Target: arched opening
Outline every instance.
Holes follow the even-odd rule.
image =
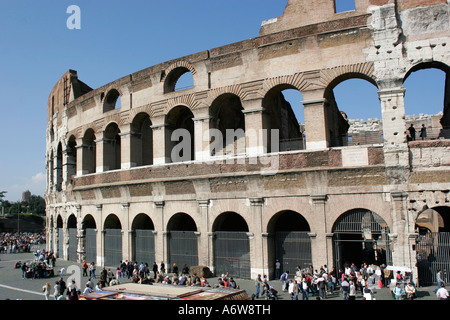
[[[48,161],[48,181],[49,183],[47,187],[48,189],[52,189],[54,182],[54,155],[53,150],[52,150],[49,156]]]
[[[85,133],[83,139],[83,147],[84,145],[82,156],[82,170],[83,174],[90,174],[96,172],[96,142],[95,144],[96,137],[93,129],[88,129]]]
[[[224,94],[215,99],[210,108],[210,129],[211,155],[228,155],[245,154],[246,150],[245,137],[245,118],[243,112],[243,107],[240,98],[233,94],[227,93],[229,94]]]
[[[104,98],[103,108],[103,112],[107,112],[113,110],[121,108],[121,96],[118,90],[114,89],[111,89]]]
[[[274,132],[270,130],[278,130],[279,142],[278,151],[302,150],[305,149],[305,131],[303,106],[301,102],[303,98],[302,94],[293,86],[285,84],[277,86],[268,91],[263,100],[262,105],[266,113],[265,120],[268,124],[269,134]],[[269,152],[276,150],[270,144],[268,147]],[[271,141],[271,135],[268,135],[268,142]]]
[[[408,141],[417,140],[450,139],[450,79],[450,67],[444,64],[437,62],[431,62],[429,63],[422,63],[411,69],[405,77],[403,85],[405,89],[405,114],[407,130],[407,137]]]
[[[168,93],[188,89],[194,87],[193,73],[186,67],[178,67],[171,71],[167,76],[164,83],[164,93]]]
[[[361,74],[350,73],[339,77],[334,80],[326,91],[326,99],[330,106],[326,123],[331,146],[345,146],[374,144],[383,143],[382,117],[377,85],[373,80]]]
[[[114,214],[109,214],[104,223],[104,265],[112,267],[117,266],[122,260],[122,227],[119,218]]]
[[[198,244],[197,227],[195,221],[187,213],[177,213],[171,217],[167,225],[168,237],[169,261],[168,260],[167,270],[171,273],[173,264],[176,263],[180,270],[185,263],[189,267],[198,265]]]
[[[234,212],[224,212],[217,217],[213,224],[214,240],[214,259],[215,271],[216,275],[229,273],[235,277],[244,278],[250,278],[251,274],[250,255],[250,245],[248,233],[249,229],[245,219],[240,215]]]
[[[142,262],[150,264],[155,261],[155,248],[154,229],[154,225],[152,221],[148,215],[142,213],[137,215],[134,219],[132,223],[133,237],[133,254],[134,260],[140,263]]]
[[[166,127],[167,131],[166,142],[167,147],[166,150],[170,155],[171,162],[176,162],[191,161],[195,159],[194,125],[194,121],[193,120],[194,116],[192,112],[188,107],[179,105],[171,110],[166,117]]]
[[[443,276],[447,278],[450,271],[450,207],[446,206],[437,206],[439,207],[427,208],[420,213],[417,218],[415,227],[418,234],[415,247],[416,251],[417,262],[419,283],[421,286],[437,284],[436,275],[439,270],[443,271]]]
[[[130,146],[131,158],[131,162],[136,166],[144,166],[153,164],[153,133],[151,127],[152,123],[148,114],[144,113],[139,113],[133,120],[131,127],[131,141]]]
[[[103,151],[103,161],[104,171],[116,170],[121,168],[121,144],[120,129],[116,123],[110,123],[106,128],[104,132]]]
[[[332,232],[333,232],[334,265],[336,270],[340,269],[344,270],[345,267],[354,263],[358,267],[364,263],[380,265],[383,264],[391,264],[392,259],[391,255],[389,235],[390,231],[386,222],[378,215],[367,209],[353,209],[342,214],[336,221],[333,226]]]
[[[59,142],[57,147],[57,151],[56,170],[56,191],[60,191],[62,190],[63,176],[63,155],[62,146],[61,142]]]
[[[63,225],[63,221],[61,216],[59,215],[58,214],[56,221],[57,234],[56,239],[56,256],[62,258],[63,258],[64,235]]]
[[[97,228],[95,220],[92,215],[89,214],[84,217],[82,224],[82,227],[85,233],[85,242],[84,246],[85,250],[85,258],[88,263],[92,262],[97,263]]]
[[[289,271],[293,276],[298,266],[302,270],[308,268],[312,263],[312,255],[310,233],[310,227],[307,221],[302,215],[295,211],[287,210],[275,214],[269,222],[268,227],[269,236],[271,235],[269,243],[269,260],[273,267],[278,259],[280,263],[280,270],[276,270],[273,275],[275,279],[279,279],[282,272]]]
[[[71,179],[71,178],[77,174],[77,152],[76,148],[77,144],[76,142],[76,138],[72,135],[69,139],[67,145],[67,178]]]
[[[77,231],[77,220],[74,214],[73,214],[69,216],[67,224],[68,232],[69,236],[69,240],[68,255],[67,260],[72,261],[76,261],[78,260],[77,251],[78,246]]]

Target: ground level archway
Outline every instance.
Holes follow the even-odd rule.
[[[380,265],[383,264],[391,264],[392,258],[389,236],[390,231],[388,226],[384,219],[372,211],[365,209],[353,209],[342,214],[335,222],[332,229],[333,235],[334,266],[336,270],[343,269],[347,266],[354,263],[358,267],[364,263]]]
[[[277,259],[280,263],[280,267],[279,274],[275,268],[274,278],[279,279],[282,272],[289,271],[290,274],[294,274],[297,268],[304,269],[312,265],[312,255],[310,233],[310,226],[304,217],[297,212],[288,210],[277,213],[270,221],[268,227],[269,234],[271,235],[269,243],[269,259],[274,266]]]
[[[431,285],[438,282],[436,280],[436,275],[439,270],[442,271],[445,282],[449,281],[450,263],[450,207],[444,206],[429,208],[420,213],[416,220],[416,229],[418,233],[418,237],[416,241],[416,251],[419,286]]]
[[[248,226],[244,218],[240,215],[234,212],[224,212],[217,217],[213,225],[214,239],[214,262],[216,275],[224,274],[228,273],[234,277],[241,278],[250,278],[251,274],[250,257],[250,243],[248,233],[249,231]]]
[[[192,217],[185,213],[177,213],[169,220],[167,229],[168,231],[168,264],[166,268],[168,272],[172,272],[174,263],[178,266],[178,270],[181,271],[183,265],[185,264],[189,267],[198,265],[198,236],[196,224]]]

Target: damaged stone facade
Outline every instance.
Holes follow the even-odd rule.
[[[414,245],[417,236],[415,222],[421,211],[438,206],[449,207],[450,171],[450,139],[408,142],[403,83],[411,72],[424,68],[438,68],[447,73],[446,94],[441,121],[443,130],[450,126],[449,87],[450,57],[449,2],[441,0],[427,1],[355,0],[355,11],[335,13],[333,1],[327,1],[289,0],[283,16],[263,22],[258,37],[193,54],[153,66],[94,89],[80,81],[76,71],[70,70],[62,76],[50,93],[48,104],[47,150],[47,246],[63,258],[80,261],[87,259],[86,226],[96,231],[95,263],[105,266],[105,237],[113,215],[121,231],[121,260],[136,260],[136,231],[143,216],[151,220],[154,242],[154,261],[173,263],[169,242],[171,230],[182,230],[185,221],[192,225],[197,239],[197,263],[221,271],[215,245],[216,231],[227,231],[225,221],[239,222],[238,231],[246,232],[248,244],[248,278],[264,273],[273,278],[275,261],[278,257],[275,232],[287,229],[281,223],[286,212],[299,214],[302,220],[300,231],[307,232],[311,249],[310,262],[315,267],[336,265],[335,226],[341,217],[352,210],[361,209],[375,213],[388,227],[392,264],[416,268]],[[341,82],[353,78],[365,79],[378,88],[382,118],[383,142],[354,146],[346,146],[349,125],[335,101],[331,90]],[[298,89],[304,97],[304,129],[282,126],[289,114],[279,96],[283,89]],[[211,130],[242,129],[245,135],[236,138],[228,152],[211,152],[210,144]],[[172,157],[175,146],[171,138],[175,128],[187,130],[192,138],[192,154],[181,161]],[[258,134],[263,130],[279,129],[287,139],[300,139],[300,146],[278,151],[276,141]],[[175,91],[176,80],[186,72],[193,74],[194,87]],[[120,96],[120,107],[114,106]],[[76,228],[76,238],[70,235]]]

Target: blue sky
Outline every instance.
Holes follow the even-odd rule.
[[[22,192],[28,189],[34,194],[43,196],[45,192],[45,137],[47,121],[46,106],[48,95],[58,79],[69,69],[77,70],[79,78],[93,88],[97,88],[116,79],[164,61],[258,36],[260,26],[262,21],[282,15],[288,0],[150,0],[146,1],[90,0],[0,0],[0,109],[1,113],[0,132],[0,191],[7,190],[6,199],[12,201],[20,200]],[[360,89],[355,90],[355,85],[347,86],[343,83],[336,88],[335,94],[339,105],[345,105],[344,110],[353,118],[379,117],[381,113],[375,86],[358,80]],[[423,103],[437,108],[432,113],[442,110],[443,74],[434,72],[426,75],[429,79],[421,82],[420,86],[428,85],[430,94],[436,101],[425,98]],[[81,30],[69,30],[65,24],[70,15],[65,12],[73,4],[81,8]],[[359,93],[358,97],[349,102],[350,93]],[[416,102],[424,95],[420,95],[412,100]],[[411,113],[420,113],[410,108]],[[348,112],[353,108],[356,113]],[[296,99],[301,101],[301,94]]]

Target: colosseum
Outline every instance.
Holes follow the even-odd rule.
[[[339,269],[350,263],[360,264],[364,262],[408,267],[419,284],[433,283],[436,269],[449,270],[450,208],[450,50],[450,6],[448,0],[355,0],[355,10],[337,13],[334,0],[314,0],[314,7],[307,0],[288,0],[283,15],[263,22],[257,37],[196,53],[152,66],[94,89],[79,80],[76,70],[69,70],[59,79],[49,95],[46,157],[47,175],[47,247],[66,260],[95,262],[101,266],[117,266],[123,260],[153,263],[163,261],[168,265],[207,266],[216,274],[228,272],[236,277],[252,278],[261,273],[275,278],[275,261],[279,260],[283,270],[325,265]],[[446,75],[444,99],[440,118],[434,121],[439,130],[425,139],[410,140],[405,113],[405,81],[413,72],[430,68],[440,69]],[[347,79],[363,79],[376,88],[382,117],[380,140],[349,144],[348,120],[337,104],[332,89]],[[291,105],[282,97],[285,89],[297,89],[302,95],[304,125],[295,121]],[[192,75],[193,86],[180,89],[175,85],[185,74]]]

